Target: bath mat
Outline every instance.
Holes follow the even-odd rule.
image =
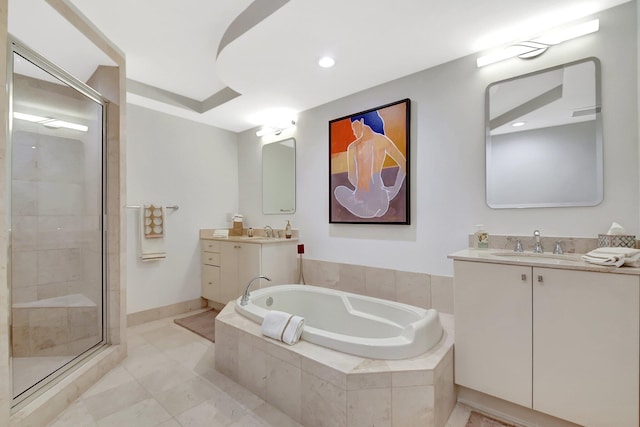
[[[220,313],[212,309],[197,314],[186,317],[174,319],[175,323],[215,343],[215,317]]]
[[[513,424],[497,420],[484,415],[472,410],[466,426],[467,427],[517,427]]]

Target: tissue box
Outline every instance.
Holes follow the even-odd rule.
[[[599,247],[620,247],[635,248],[636,240],[636,235],[618,235],[598,234],[598,243]]]

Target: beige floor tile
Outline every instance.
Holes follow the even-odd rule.
[[[77,400],[50,424],[50,427],[97,427],[97,425],[86,406],[82,400]]]
[[[81,397],[89,412],[93,418],[97,421],[119,411],[138,403],[139,402],[151,398],[150,393],[141,386],[134,380],[88,397]]]
[[[171,417],[160,405],[156,400],[149,398],[127,407],[98,421],[98,427],[121,427],[125,426],[146,427],[154,427],[163,422],[171,419]]]
[[[176,416],[192,408],[205,401],[210,399],[217,394],[221,392],[201,377],[193,377],[169,389],[153,395],[156,399],[171,415]]]
[[[172,318],[166,318],[128,328],[129,355],[122,363],[107,374],[53,421],[48,427],[220,427],[301,427],[299,423],[227,377],[214,370],[215,345],[174,324]],[[466,406],[457,404],[446,427],[465,427],[470,411]]]

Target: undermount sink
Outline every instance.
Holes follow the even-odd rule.
[[[577,262],[581,261],[580,255],[576,254],[561,254],[545,253],[523,252],[506,251],[504,252],[495,252],[491,255],[503,257],[515,257],[520,258],[524,257],[529,258],[543,258]]]

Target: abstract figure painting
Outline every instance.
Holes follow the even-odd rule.
[[[397,224],[409,224],[409,135],[410,99],[405,99],[393,103],[330,121],[329,126],[330,163],[329,186],[329,223]]]

